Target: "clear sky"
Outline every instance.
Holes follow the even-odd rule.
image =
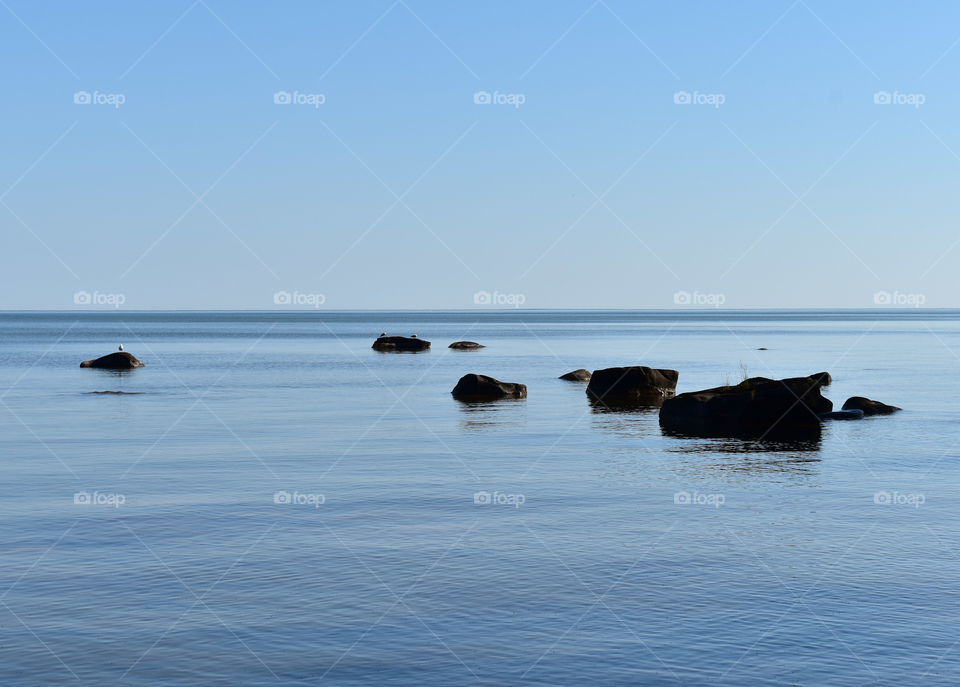
[[[960,140],[960,6],[955,2],[830,2],[823,0],[732,2],[594,0],[252,2],[243,0],[132,2],[1,0],[0,75],[3,96],[0,167],[0,308],[267,309],[291,305],[328,308],[463,308],[520,305],[527,308],[860,307],[889,304],[958,307]]]

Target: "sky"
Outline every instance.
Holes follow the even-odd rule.
[[[0,150],[0,309],[128,309],[812,308],[959,307],[960,57],[960,5],[954,2],[830,2],[819,0],[736,2],[595,0],[251,2],[240,0],[130,2],[3,0],[0,4]]]

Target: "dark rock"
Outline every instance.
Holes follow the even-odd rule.
[[[448,348],[458,350],[475,350],[485,348],[485,346],[481,344],[475,342],[469,341],[457,341],[459,342],[454,342],[449,345]]]
[[[486,375],[468,374],[460,378],[452,393],[456,399],[468,401],[477,401],[494,400],[502,398],[525,398],[527,394],[527,385],[516,383],[502,382]]]
[[[144,364],[128,352],[115,352],[95,359],[84,361],[79,365],[83,368],[92,368],[118,370],[124,370],[142,367]]]
[[[833,403],[821,395],[820,389],[830,383],[829,373],[819,373],[806,377],[773,380],[761,377],[750,378],[736,385],[680,394],[665,401],[660,411],[660,425],[668,433],[695,436],[801,438],[806,434],[820,434],[820,415],[833,411]]]
[[[842,410],[861,410],[866,416],[891,414],[897,411],[901,410],[901,408],[889,405],[863,397],[850,397],[842,406]]]
[[[383,352],[415,352],[427,350],[432,346],[430,342],[419,338],[415,336],[409,337],[380,335],[372,345],[372,349]]]
[[[766,351],[769,349],[765,347],[760,347],[755,350],[762,351]]]
[[[559,379],[578,382],[589,382],[592,376],[589,370],[583,369],[578,369],[560,376]]]
[[[829,372],[824,371],[809,376],[808,378],[812,380],[818,381],[821,387],[830,386],[832,383],[832,378]]]
[[[586,391],[593,401],[607,405],[652,404],[660,403],[664,398],[674,395],[679,372],[668,369],[655,369],[643,366],[609,368],[594,371],[591,376]]]
[[[822,420],[853,420],[862,419],[865,415],[863,410],[855,409],[841,409],[843,410],[829,412],[820,414],[819,417]]]

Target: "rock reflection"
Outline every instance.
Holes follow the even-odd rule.
[[[526,408],[524,399],[506,398],[492,401],[468,401],[456,399],[456,404],[465,415],[461,425],[466,429],[472,431],[483,431],[495,427],[501,427],[522,424],[525,416],[517,412]]]
[[[687,428],[683,431],[661,426],[662,434],[667,437],[690,440],[692,446],[679,450],[694,452],[750,453],[761,452],[799,451],[808,452],[817,451],[821,448],[822,428],[818,423],[807,427],[743,429],[738,431],[699,430]]]
[[[748,445],[742,443],[729,451],[716,444],[695,448],[691,447],[671,449],[670,453],[680,453],[689,456],[677,467],[679,473],[688,475],[690,479],[722,479],[737,483],[749,482],[759,478],[766,480],[776,478],[809,483],[810,479],[818,476],[821,458],[801,448],[788,449],[785,445],[778,451],[773,451],[771,447],[753,447],[753,452]],[[715,460],[708,459],[711,454]]]
[[[663,401],[662,397],[656,400],[651,400],[644,402],[624,400],[622,399],[601,399],[593,397],[588,397],[592,412],[601,414],[606,413],[640,415],[658,415]]]

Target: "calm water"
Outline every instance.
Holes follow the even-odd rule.
[[[542,312],[450,313],[0,313],[0,685],[556,684],[957,684],[960,680],[960,464],[960,427],[955,399],[960,362],[960,312]],[[592,412],[581,385],[555,379],[567,370],[627,364],[678,368],[680,392],[739,380],[742,363],[751,376],[798,376],[829,369],[836,381],[824,392],[838,406],[850,395],[864,395],[906,408],[895,416],[827,425],[819,445],[793,446],[664,437],[653,412]],[[449,390],[468,371],[528,384],[528,399],[469,407],[450,399]],[[429,354],[377,354],[369,346],[379,332],[419,335],[434,342]],[[113,351],[120,342],[147,366],[123,375],[77,367],[80,361]],[[479,352],[450,352],[446,344],[464,338],[488,344]],[[490,492],[492,503],[475,503],[476,492]],[[682,491],[693,503],[674,503]]]

